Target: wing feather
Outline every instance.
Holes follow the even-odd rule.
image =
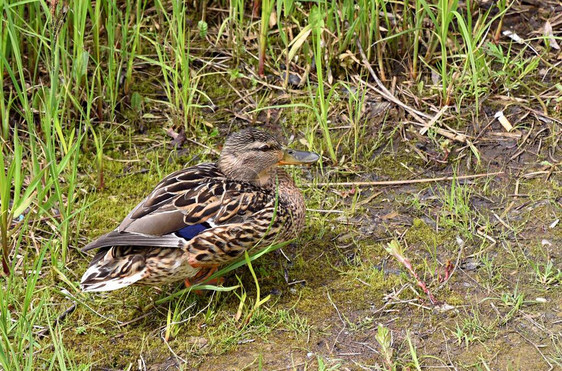
[[[117,246],[132,246],[155,247],[159,247],[180,248],[183,244],[183,240],[179,237],[173,234],[170,234],[162,236],[158,236],[143,234],[126,232],[112,231],[85,246],[82,250],[84,252],[102,247]]]
[[[262,210],[265,205],[270,202],[271,196],[261,189],[250,184],[227,180],[215,164],[201,164],[171,174],[162,180],[145,200],[139,203],[122,222],[117,229],[101,237],[86,246],[83,251],[110,246],[172,247],[177,248],[182,246],[185,240],[175,233],[187,226],[211,221],[216,225],[239,221],[241,215]]]

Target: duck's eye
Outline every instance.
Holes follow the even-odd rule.
[[[262,146],[255,148],[259,151],[267,151],[271,150],[272,147],[270,145],[266,144],[264,145],[260,145]]]

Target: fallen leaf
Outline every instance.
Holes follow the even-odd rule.
[[[277,15],[275,10],[273,10],[270,15],[269,20],[269,27],[270,29],[274,27],[277,23]]]
[[[513,127],[509,121],[504,115],[502,111],[498,111],[495,115],[494,117],[497,119],[504,128],[506,131],[510,132],[513,128]]]
[[[520,44],[523,44],[524,42],[524,41],[520,36],[513,32],[508,30],[506,30],[502,32],[503,35]]]
[[[560,47],[557,42],[554,36],[552,26],[548,20],[545,22],[544,29],[545,43],[547,39],[549,41],[548,42],[553,49],[560,50]]]
[[[395,211],[388,214],[382,216],[381,219],[384,220],[392,219],[396,218],[399,214],[399,213]]]

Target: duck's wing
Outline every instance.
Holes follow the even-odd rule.
[[[186,240],[190,239],[210,228],[235,221],[242,215],[259,211],[270,201],[271,195],[258,188],[246,183],[234,182],[226,179],[215,164],[202,164],[170,174],[160,182],[147,198],[137,205],[115,230],[103,236],[84,247],[82,251],[111,246],[137,246],[178,248],[184,246]]]

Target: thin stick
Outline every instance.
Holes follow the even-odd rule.
[[[460,180],[473,179],[491,176],[502,175],[505,173],[501,171],[499,172],[478,174],[458,176],[451,176],[432,178],[426,178],[407,180],[383,181],[359,182],[335,182],[307,183],[306,186],[375,186],[391,186],[411,184],[422,183],[427,183],[443,181]]]
[[[462,143],[466,143],[467,136],[465,134],[459,133],[449,128],[449,130],[439,127],[435,127],[433,130],[440,135],[441,135],[452,140],[457,141]],[[421,124],[414,122],[410,122],[414,125],[423,126],[422,130],[427,127],[427,125]]]
[[[444,105],[441,109],[434,117],[421,128],[419,132],[421,135],[425,135],[425,134],[428,130],[430,128],[437,122],[449,107],[450,106]]]
[[[60,315],[55,320],[52,327],[53,329],[70,314],[76,310],[77,306],[75,302],[73,304]],[[49,332],[49,328],[46,328],[42,330],[37,334],[38,338],[42,339],[42,338],[46,337],[47,333]]]
[[[410,114],[418,121],[423,124],[427,123],[421,117],[428,119],[432,117],[407,105],[394,96],[385,86],[380,80],[372,68],[367,58],[359,41],[359,38],[356,39],[356,44],[361,55],[361,58],[364,66],[369,72],[372,77],[375,81],[379,88],[377,88],[371,85],[370,87],[376,92],[378,93],[388,100],[404,108],[406,112]]]

